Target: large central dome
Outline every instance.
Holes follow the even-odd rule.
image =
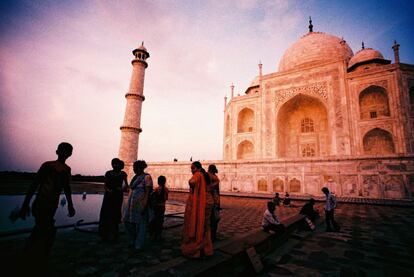
[[[349,59],[354,55],[351,49],[345,41],[335,36],[320,32],[309,32],[301,38],[289,48],[285,52],[279,64],[279,71],[284,71],[303,68],[303,67],[312,66],[328,62],[343,60],[349,61]]]

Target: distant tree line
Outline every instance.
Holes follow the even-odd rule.
[[[104,177],[103,175],[99,176],[89,176],[91,175],[84,176],[80,174],[74,174],[76,175],[72,175],[72,181],[90,182],[104,182]]]

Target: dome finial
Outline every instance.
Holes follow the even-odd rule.
[[[362,49],[365,49],[365,45],[363,41],[362,42]]]
[[[311,16],[309,16],[309,32],[313,32],[313,28]]]

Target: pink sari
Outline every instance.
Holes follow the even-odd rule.
[[[198,258],[203,253],[208,256],[213,255],[213,245],[211,240],[210,219],[213,200],[211,194],[207,192],[206,183],[203,174],[200,172],[196,172],[189,181],[190,189],[189,196],[187,200],[184,218],[183,239],[181,247],[182,253],[184,256],[192,258]]]

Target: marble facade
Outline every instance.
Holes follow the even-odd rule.
[[[221,190],[229,192],[262,193],[288,192],[292,195],[322,196],[321,187],[326,186],[338,196],[355,197],[397,199],[412,199],[414,195],[414,161],[413,156],[407,157],[384,156],[379,158],[375,157],[363,156],[365,157],[336,159],[332,158],[306,159],[279,159],[248,161],[200,161],[206,169],[210,163],[216,164],[219,174]],[[188,181],[191,177],[190,166],[192,162],[161,162],[157,163],[151,162],[147,171],[156,179],[160,174],[167,177],[167,186],[171,188],[188,190]]]
[[[201,161],[205,167],[212,163],[217,165],[221,182],[221,191],[261,193],[288,192],[294,195],[322,195],[321,188],[326,185],[338,196],[395,199],[414,199],[414,65],[401,63],[399,57],[399,45],[394,41],[394,63],[384,58],[379,51],[364,46],[354,54],[344,39],[321,32],[314,32],[312,28],[284,53],[276,72],[264,74],[259,63],[259,75],[255,77],[242,96],[235,96],[233,85],[230,100],[225,99],[223,143],[223,161]],[[167,176],[167,187],[188,190],[188,180],[191,176],[189,162],[150,162],[148,170],[155,178],[160,175]],[[131,152],[130,146],[124,148]]]

